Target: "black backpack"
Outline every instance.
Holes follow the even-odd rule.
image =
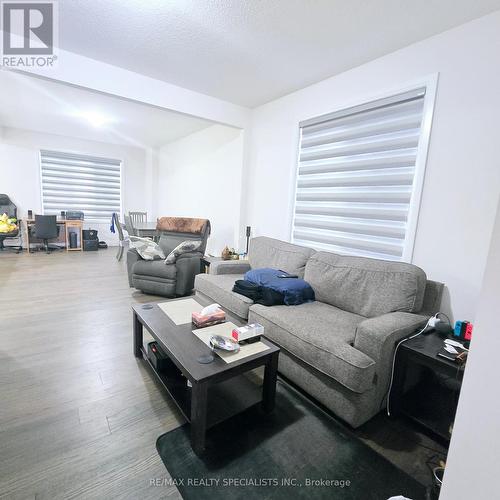
[[[264,286],[257,285],[246,280],[237,280],[234,285],[232,291],[247,297],[254,301],[255,303],[267,306],[278,305],[284,304],[284,298],[283,294],[272,289]]]

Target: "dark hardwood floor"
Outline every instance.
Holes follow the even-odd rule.
[[[132,499],[181,498],[175,487],[151,485],[152,480],[168,476],[155,447],[157,436],[184,423],[180,413],[156,383],[144,364],[136,360],[132,352],[132,303],[155,300],[128,287],[125,258],[119,263],[115,258],[115,248],[96,252],[67,252],[25,254],[0,253],[0,498],[17,499],[121,498]]]

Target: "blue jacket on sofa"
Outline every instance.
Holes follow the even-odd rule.
[[[284,278],[279,276],[288,275],[290,274],[280,270],[269,268],[262,268],[258,269],[253,269],[245,273],[244,279],[258,285],[270,288],[282,294],[286,305],[298,305],[306,302],[315,300],[315,296],[314,291],[310,285],[305,280],[298,278]]]

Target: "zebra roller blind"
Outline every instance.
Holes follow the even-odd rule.
[[[101,221],[109,221],[113,212],[121,213],[121,161],[112,159],[42,150],[41,155],[41,165],[42,197],[44,214],[57,214],[61,211],[76,210],[84,212],[86,220]]]
[[[301,122],[300,147],[292,241],[300,244],[339,253],[402,261],[408,233],[408,218],[414,190],[415,171],[423,112],[425,88],[420,89],[302,122]]]

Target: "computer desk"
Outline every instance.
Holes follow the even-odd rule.
[[[83,251],[83,236],[82,232],[83,228],[83,220],[70,220],[58,218],[57,221],[57,225],[62,227],[58,239],[55,243],[64,243],[67,251]],[[37,243],[41,241],[40,239],[31,236],[31,229],[35,224],[35,219],[25,219],[26,227],[26,245],[28,253],[30,253],[30,243]],[[77,247],[73,248],[69,248],[69,232],[77,232]]]

